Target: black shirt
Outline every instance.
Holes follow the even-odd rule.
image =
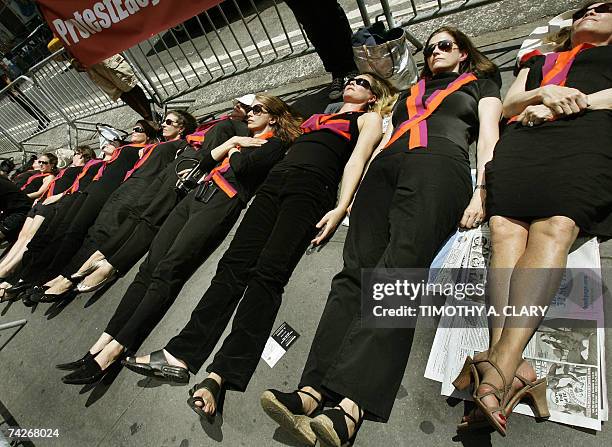
[[[17,185],[3,176],[0,176],[0,211],[8,215],[18,211],[26,211],[32,206],[32,200],[23,192],[20,189]]]
[[[241,200],[248,202],[255,193],[256,190],[265,179],[272,167],[283,158],[286,146],[278,137],[272,137],[267,139],[268,142],[259,147],[245,147],[241,148],[240,152],[234,152],[230,158],[230,169],[222,175],[236,189]],[[203,157],[201,164],[201,168],[206,171],[212,170],[219,162],[215,161],[210,154],[210,151],[215,148],[211,148]]]
[[[499,86],[491,79],[485,78],[476,80],[464,85],[458,90],[447,96],[431,115],[426,120],[427,124],[428,144],[427,148],[416,148],[412,151],[444,155],[463,160],[469,161],[469,145],[477,139],[479,128],[478,101],[485,97],[491,97],[500,98]],[[446,88],[451,82],[458,78],[459,74],[452,72],[439,74],[426,81],[426,86],[423,102],[427,100],[435,90]],[[409,117],[406,103],[411,91],[405,91],[399,97],[393,110],[392,121],[395,131]],[[410,132],[407,132],[384,151],[409,151],[409,140]]]
[[[51,195],[54,195],[62,193],[70,188],[76,178],[81,171],[84,166],[70,166],[64,169],[63,175],[58,174],[53,182],[53,190]]]
[[[109,163],[104,167],[99,169],[104,169],[100,178],[90,184],[86,191],[88,194],[97,193],[104,191],[109,193],[115,190],[123,181],[127,172],[133,167],[140,157],[139,152],[143,147],[131,146],[124,146],[119,149],[120,152],[116,159]]]
[[[347,112],[334,115],[334,119],[345,119],[350,122],[349,127],[350,138],[346,138],[328,129],[324,129],[302,134],[290,147],[284,159],[273,168],[273,172],[285,171],[292,168],[300,168],[314,172],[322,176],[330,186],[337,186],[342,176],[344,167],[348,160],[356,144],[359,134],[357,120],[364,112]]]
[[[148,179],[157,175],[166,168],[166,166],[178,157],[188,145],[185,140],[180,139],[162,143],[161,143],[154,148],[149,156],[143,164],[137,169],[133,173],[130,178]]]

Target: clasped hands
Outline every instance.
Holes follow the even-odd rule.
[[[554,85],[548,85],[540,88],[540,95],[542,100],[541,104],[527,106],[517,118],[524,126],[532,126],[540,124],[546,121],[550,121],[561,116],[567,116],[576,114],[584,110],[588,107],[588,96],[578,90],[573,88]]]

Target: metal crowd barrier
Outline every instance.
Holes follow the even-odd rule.
[[[125,51],[124,55],[133,68],[142,86],[156,104],[161,106],[194,90],[234,75],[314,51],[303,30],[283,1],[272,0],[265,3],[266,9],[260,9],[253,0],[243,0],[239,5],[237,0],[228,0],[173,28],[157,35]],[[86,75],[71,68],[62,50],[42,60],[0,93],[0,152],[16,145],[22,148],[26,141],[49,127],[65,123],[68,127],[68,140],[79,129],[78,123],[89,116],[123,105],[111,101]],[[353,30],[369,23],[383,15],[389,27],[410,25],[492,3],[500,0],[443,0],[427,1],[407,0],[356,0],[357,9],[347,14]],[[423,44],[410,34],[409,39],[418,50]]]

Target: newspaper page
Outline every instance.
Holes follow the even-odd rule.
[[[608,410],[605,376],[603,313],[601,274],[588,274],[588,269],[598,272],[600,261],[597,241],[592,239],[570,254],[567,267],[581,267],[575,275],[566,274],[545,320],[525,350],[525,358],[536,370],[538,377],[547,377],[548,383],[547,398],[552,421],[600,430],[602,420],[607,420]],[[485,318],[443,317],[436,334],[425,376],[442,382],[442,394],[465,399],[471,399],[469,392],[458,392],[451,383],[462,368],[465,358],[487,349],[488,337]],[[456,239],[438,275],[439,279],[448,280],[452,279],[443,271],[457,266],[479,268],[488,264],[489,248],[489,235],[487,229],[479,229]],[[530,406],[520,403],[514,411],[518,413],[533,415]],[[579,328],[571,320],[583,320]],[[468,278],[452,278],[459,281]]]

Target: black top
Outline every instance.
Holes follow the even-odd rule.
[[[230,169],[223,174],[223,177],[231,183],[238,192],[238,195],[245,203],[249,201],[257,189],[265,179],[271,168],[283,158],[286,146],[279,137],[270,137],[266,143],[259,147],[244,147],[238,152],[234,152],[230,158]],[[209,171],[220,163],[213,159],[210,152],[214,147],[203,155],[201,164],[202,170]]]
[[[188,145],[185,140],[180,139],[162,143],[155,147],[150,155],[144,163],[132,174],[130,178],[138,178],[145,179],[153,177],[159,174],[170,163],[181,154]]]
[[[93,179],[97,174],[102,167],[104,163],[103,162],[95,165],[91,166],[79,181],[79,187],[77,191],[84,191],[91,183]]]
[[[492,79],[482,78],[464,85],[458,90],[447,96],[432,114],[426,119],[427,125],[428,147],[412,149],[415,153],[426,151],[430,153],[444,155],[463,160],[469,161],[469,145],[477,139],[479,128],[478,103],[483,97],[493,97],[500,98],[500,91],[498,86]],[[451,82],[458,78],[459,74],[453,72],[439,74],[426,81],[425,93],[423,97],[424,103],[435,90],[446,88]],[[395,130],[409,117],[406,102],[410,95],[410,91],[405,91],[400,96],[395,105],[392,117],[392,122]],[[409,151],[409,140],[410,132],[407,132],[385,151]]]
[[[12,181],[20,188],[27,183],[27,182],[31,176],[35,175],[40,173],[40,170],[31,169],[16,175],[12,178]]]
[[[7,215],[20,211],[26,211],[32,206],[32,200],[23,192],[20,189],[16,184],[3,176],[0,176],[0,210]]]
[[[25,193],[25,194],[29,194],[35,192],[39,190],[43,184],[44,180],[51,174],[46,175],[48,176],[41,176],[34,179],[21,191]],[[42,174],[41,173],[40,171],[36,171],[34,175],[38,174]],[[32,177],[34,176],[33,175],[29,176],[28,175],[28,180]],[[23,184],[27,183],[27,181]]]
[[[323,129],[301,134],[290,147],[284,159],[273,168],[274,172],[284,171],[296,167],[314,172],[322,176],[330,186],[337,186],[342,176],[344,167],[350,157],[359,136],[359,132],[357,120],[365,112],[347,112],[334,115],[334,119],[344,119],[350,121],[349,128],[350,140],[328,129]]]
[[[61,177],[57,176],[54,180],[53,195],[62,193],[70,188],[76,178],[81,171],[84,166],[68,166]]]
[[[99,179],[91,183],[86,192],[89,194],[102,192],[109,193],[115,190],[123,181],[127,172],[133,167],[140,157],[139,152],[142,147],[132,146],[125,146],[120,148],[120,152],[116,159],[106,165],[104,169],[103,173]]]

